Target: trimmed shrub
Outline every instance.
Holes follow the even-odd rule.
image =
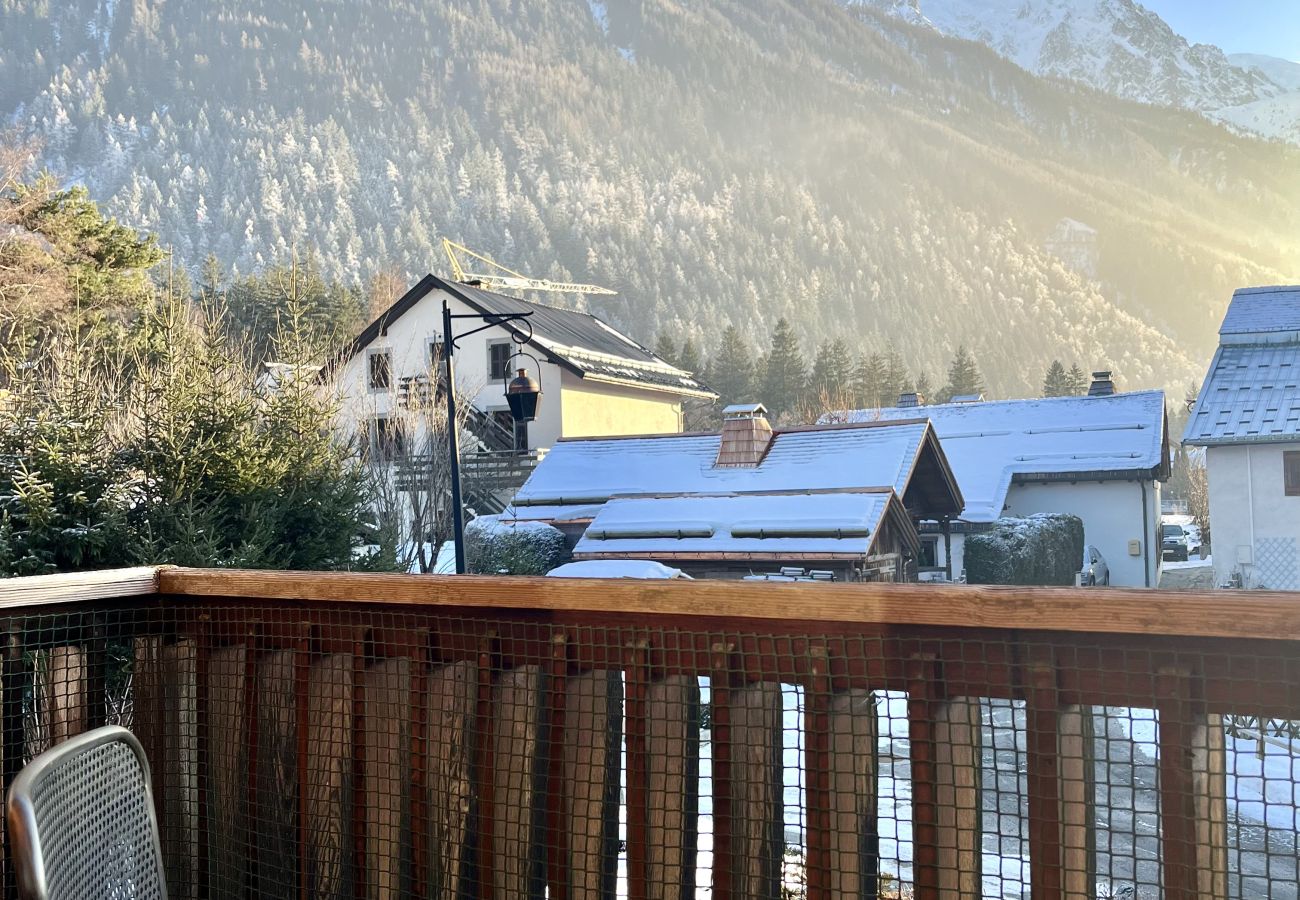
[[[1076,573],[1080,570],[1084,544],[1084,529],[1080,517],[1066,514],[1037,514],[1024,518],[1005,518],[997,520],[990,531],[967,535],[964,545],[964,558],[967,582],[977,584],[1040,585],[1073,585]]]
[[[552,526],[537,522],[503,522],[498,516],[481,516],[469,522],[465,528],[466,562],[469,573],[481,574],[543,575],[567,560],[569,555],[566,541],[562,532]]]

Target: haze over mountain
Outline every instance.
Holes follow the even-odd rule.
[[[808,346],[837,335],[865,351],[894,343],[915,370],[937,377],[961,342],[974,351],[994,395],[1035,393],[1050,360],[1114,366],[1123,386],[1183,386],[1205,366],[1221,311],[1238,285],[1300,280],[1300,150],[1235,135],[1191,112],[1134,103],[1025,71],[993,52],[876,10],[824,0],[721,0],[693,5],[660,0],[483,0],[332,2],[166,0],[12,0],[0,6],[0,114],[46,142],[42,163],[90,188],[121,220],[159,232],[183,264],[197,267],[208,253],[244,272],[298,249],[315,251],[328,275],[359,280],[394,265],[410,277],[444,267],[436,238],[448,235],[532,275],[605,283],[621,295],[587,300],[592,309],[649,343],[661,331],[711,347],[729,322],[763,346],[778,316],[788,316]],[[1230,97],[1268,79],[1247,73],[1216,87]]]
[[[979,41],[1032,73],[1078,81],[1120,97],[1146,103],[1197,110],[1211,118],[1258,134],[1300,143],[1300,66],[1285,60],[1254,54],[1227,55],[1215,45],[1189,43],[1158,15],[1132,0],[845,0],[850,5],[872,5],[913,24],[931,27],[945,34]]]

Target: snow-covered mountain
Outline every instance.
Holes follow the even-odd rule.
[[[1230,57],[1214,45],[1189,43],[1156,14],[1132,0],[844,0],[849,5],[871,5],[915,24],[982,43],[1031,72],[1074,80],[1121,97],[1146,103],[1197,110],[1209,117],[1258,134],[1300,142],[1300,65],[1271,57],[1249,54]]]

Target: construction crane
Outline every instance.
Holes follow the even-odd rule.
[[[444,237],[441,243],[450,262],[455,281],[468,284],[475,284],[489,290],[511,289],[516,290],[529,290],[584,294],[614,295],[618,292],[597,285],[577,283],[567,283],[529,277],[508,268],[487,257]],[[488,265],[490,274],[472,272],[465,269],[458,253]]]

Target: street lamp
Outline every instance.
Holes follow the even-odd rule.
[[[512,334],[512,338],[522,346],[532,339],[532,326],[527,320],[533,312],[497,314],[481,313],[453,314],[445,297],[443,303],[443,352],[445,363],[453,528],[456,574],[466,574],[466,568],[457,417],[457,406],[453,358],[457,340],[488,329],[513,322],[524,322],[528,327],[528,334],[525,338]],[[517,377],[510,382],[506,389],[506,397],[515,423],[532,421],[535,417],[541,390],[539,385],[521,368]],[[452,322],[458,319],[475,319],[488,323],[458,335],[453,335]],[[527,355],[533,358],[540,376],[540,364],[530,354],[516,353],[511,359],[516,356]]]

